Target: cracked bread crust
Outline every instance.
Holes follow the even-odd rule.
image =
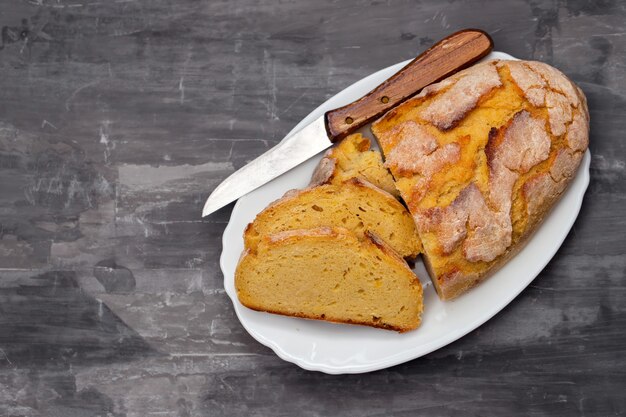
[[[440,95],[432,99],[425,107],[421,113],[422,118],[442,130],[447,130],[453,128],[465,115],[469,111],[475,107],[479,99],[494,88],[500,86],[501,82],[496,69],[492,64],[478,64],[479,70],[469,71],[455,75],[453,78],[451,87]]]
[[[527,61],[488,61],[462,71],[440,83],[430,86],[415,97],[389,112],[373,124],[372,129],[386,158],[385,163],[396,179],[396,185],[414,217],[424,248],[424,257],[432,279],[441,298],[445,300],[454,298],[484,279],[516,253],[561,195],[576,172],[588,143],[589,118],[585,97],[581,90],[559,71],[543,63]]]

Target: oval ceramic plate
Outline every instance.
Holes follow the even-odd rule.
[[[437,295],[420,260],[417,261],[415,270],[424,285],[424,310],[421,326],[416,330],[404,334],[361,326],[346,325],[294,318],[254,311],[242,306],[237,298],[234,283],[234,274],[239,257],[243,250],[243,231],[247,224],[271,202],[279,198],[288,190],[306,186],[316,165],[321,158],[320,154],[238,200],[233,210],[230,221],[223,235],[223,249],[221,260],[225,289],[231,299],[240,322],[255,339],[274,350],[278,356],[303,368],[334,374],[367,372],[382,369],[420,357],[459,339],[491,318],[516,297],[542,270],[559,248],[577,217],[589,180],[590,155],[587,151],[576,176],[560,200],[523,249],[495,274],[480,285],[454,301],[442,302]],[[336,95],[316,109],[298,124],[290,134],[328,111],[353,101],[362,96],[406,65],[408,61],[381,70],[357,82]],[[507,54],[494,52],[485,59],[516,59]]]

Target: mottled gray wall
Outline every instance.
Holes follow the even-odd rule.
[[[0,5],[0,416],[148,416],[152,415],[211,416],[385,416],[624,415],[625,409],[626,248],[626,140],[626,11],[624,1],[325,1],[4,0]],[[218,262],[221,239],[232,205],[203,220],[198,217],[205,197],[224,177],[272,146],[314,107],[355,81],[383,67],[410,58],[444,35],[464,27],[480,27],[492,33],[497,48],[521,58],[546,60],[570,75],[587,93],[592,118],[590,187],[579,219],[558,254],[532,285],[498,316],[463,339],[421,359],[373,374],[334,377],[302,370],[277,358],[271,351],[252,340],[238,322],[223,288]]]

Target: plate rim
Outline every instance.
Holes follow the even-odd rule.
[[[590,150],[587,149],[579,166],[576,176],[582,176],[583,183],[580,187],[580,191],[576,196],[576,207],[571,208],[567,219],[568,231],[561,237],[549,256],[541,265],[537,273],[518,289],[509,293],[497,303],[492,304],[487,313],[481,316],[467,325],[459,332],[450,332],[425,344],[420,345],[420,352],[412,355],[402,351],[379,360],[361,364],[335,365],[310,361],[287,353],[280,345],[273,340],[259,333],[244,320],[240,316],[236,295],[229,292],[226,285],[225,260],[227,254],[226,245],[227,238],[232,234],[233,218],[246,196],[238,199],[232,210],[227,224],[222,235],[222,250],[219,263],[222,274],[225,291],[231,301],[239,322],[250,335],[261,344],[270,348],[280,359],[294,364],[308,371],[318,371],[328,374],[353,374],[370,372],[387,368],[419,358],[446,346],[451,343],[462,338],[494,317],[508,305],[537,278],[556,254],[569,234],[580,212],[590,180],[590,163],[591,159]],[[287,140],[305,124],[317,117],[316,113],[323,111],[327,103],[347,89],[361,83],[366,83],[369,78],[373,78],[380,73],[397,67],[396,72],[412,60],[406,60],[381,69],[364,77],[341,90],[318,106],[305,116],[280,142]],[[505,52],[494,51],[482,60],[494,59],[493,54],[499,59],[508,60],[519,60]]]

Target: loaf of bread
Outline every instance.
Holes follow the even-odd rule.
[[[314,186],[332,183],[339,184],[349,179],[354,178],[362,179],[391,194],[396,198],[400,195],[394,184],[393,178],[389,171],[384,167],[380,152],[370,149],[371,143],[368,139],[357,133],[346,137],[336,145],[329,149],[318,165],[312,177],[310,185]]]
[[[263,236],[253,249],[247,249],[240,260],[235,273],[235,284],[239,300],[243,305],[255,310],[305,318],[364,325],[404,332],[419,326],[422,309],[422,288],[420,282],[402,258],[391,248],[373,234],[366,232],[361,239],[347,229],[325,227],[305,230],[291,230]]]
[[[361,236],[368,230],[379,236],[403,257],[413,258],[420,252],[421,247],[413,219],[404,206],[391,195],[361,179],[352,178],[340,183],[331,183],[301,190],[292,190],[258,214],[253,222],[249,224],[244,233],[245,247],[254,249],[262,237],[288,230],[316,228],[325,226],[346,228]]]
[[[414,217],[424,249],[424,257],[436,289],[443,300],[452,299],[478,283],[499,267],[518,250],[539,224],[574,176],[588,144],[589,117],[585,97],[580,89],[555,68],[543,63],[526,61],[488,61],[469,68],[425,89],[418,95],[389,112],[373,124],[372,129],[385,156],[385,164],[396,178],[396,185]]]

